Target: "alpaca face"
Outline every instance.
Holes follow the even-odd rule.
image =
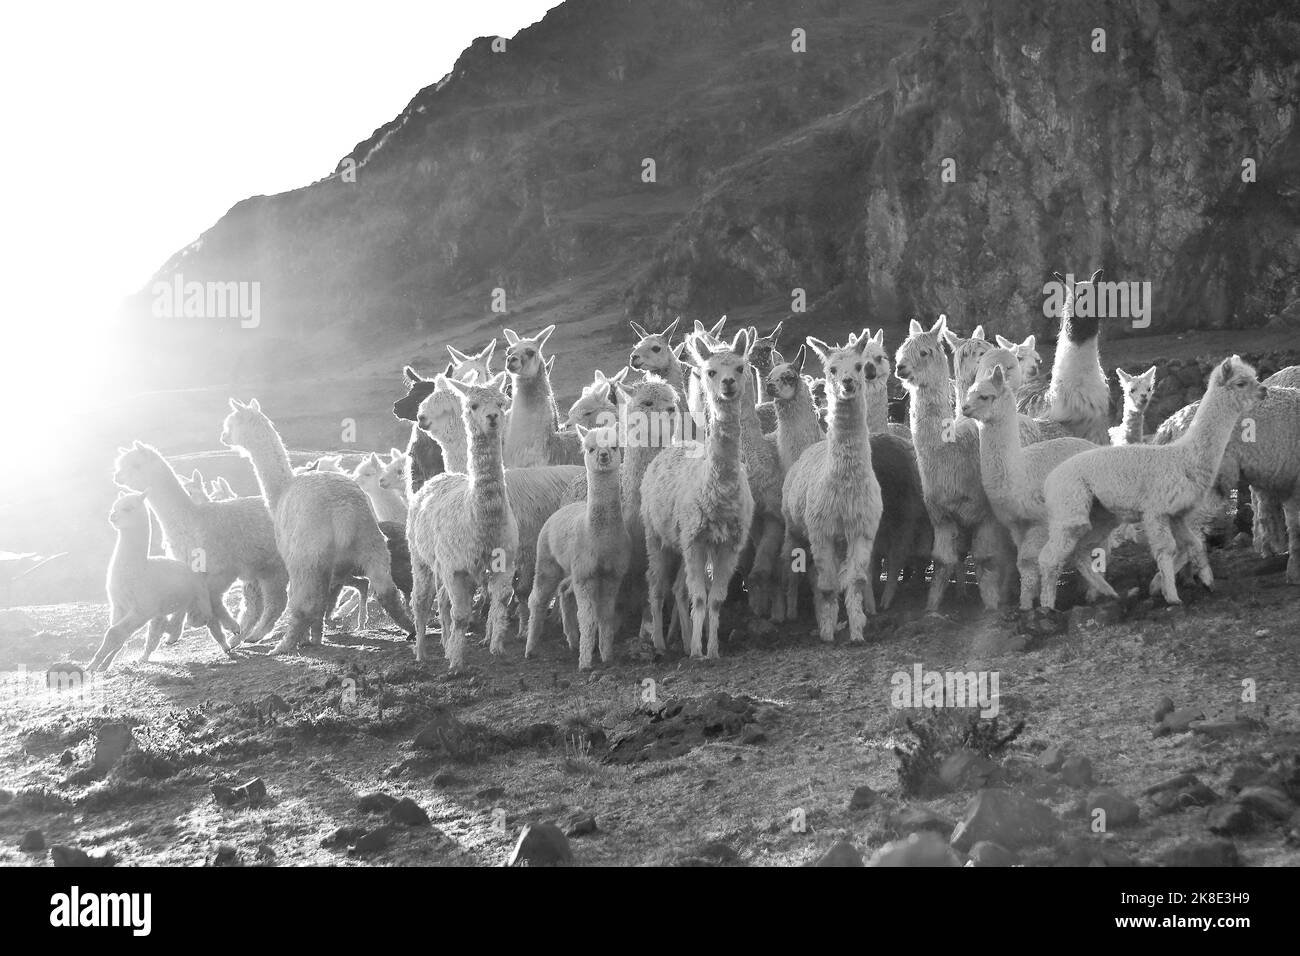
[[[119,448],[119,454],[114,464],[113,480],[115,484],[140,492],[148,491],[153,483],[159,476],[159,468],[167,466],[157,451],[136,441],[131,449]]]
[[[409,466],[410,456],[397,449],[392,449],[390,459],[383,469],[379,479],[379,487],[389,490],[404,490],[407,485],[407,473]]]
[[[454,380],[464,382],[471,381],[471,374],[477,374],[479,381],[487,381],[492,375],[490,368],[491,359],[496,345],[496,340],[494,339],[480,352],[473,354],[464,353],[451,346],[447,346],[447,350],[452,359],[452,365],[446,374]]]
[[[994,344],[986,340],[983,325],[977,325],[970,339],[963,339],[947,329],[940,337],[949,345],[953,355],[953,367],[957,382],[973,382],[981,358],[994,348]]]
[[[948,365],[941,341],[941,333],[946,330],[946,319],[942,317],[928,332],[916,320],[912,320],[908,337],[896,352],[895,375],[910,389],[943,386],[949,381]]]
[[[445,439],[452,436],[457,432],[463,430],[463,413],[461,396],[452,389],[446,376],[437,376],[435,390],[422,402],[417,413],[417,425],[435,439]]]
[[[148,527],[148,517],[144,493],[121,493],[111,506],[108,518],[110,524],[116,529]]]
[[[1259,383],[1254,368],[1241,360],[1239,356],[1234,355],[1222,362],[1211,376],[1211,390],[1221,391],[1229,396],[1234,408],[1242,414],[1254,407],[1257,403],[1267,397],[1267,388]]]
[[[783,323],[779,321],[777,325],[767,336],[759,337],[752,326],[750,330],[752,342],[750,350],[750,363],[758,372],[760,376],[764,377],[772,370],[775,356],[779,359],[780,355],[776,351],[776,346]]]
[[[1030,380],[1037,377],[1042,361],[1041,357],[1036,349],[1036,336],[1031,334],[1022,343],[1015,343],[1005,339],[1001,335],[997,336],[997,341],[1000,347],[1010,350],[1015,354],[1020,369],[1022,382]]]
[[[236,448],[246,454],[251,442],[255,442],[269,425],[268,419],[261,413],[259,404],[255,398],[247,405],[240,404],[233,397],[230,401],[231,410],[223,422],[220,440],[226,446]]]
[[[891,363],[883,343],[883,329],[878,329],[875,334],[867,338],[865,347],[862,354],[864,366],[864,376],[867,383],[877,382],[884,384],[888,378],[891,368]]]
[[[551,325],[534,336],[525,338],[519,336],[510,329],[505,329],[504,334],[509,344],[506,353],[506,368],[511,374],[524,379],[531,379],[543,373],[545,358],[541,350],[556,326]]]
[[[422,377],[408,365],[403,370],[403,376],[408,388],[406,396],[394,403],[392,409],[394,416],[402,420],[415,422],[421,402],[435,389],[435,381],[431,378],[427,379]]]
[[[810,337],[806,342],[821,358],[825,372],[827,394],[839,401],[851,400],[862,393],[866,385],[866,364],[863,354],[870,338],[865,335],[857,339],[851,338],[849,345],[832,347],[817,339]]]
[[[376,454],[372,453],[359,463],[353,471],[351,476],[360,486],[373,488],[379,485],[384,466],[378,459]]]
[[[997,419],[1001,411],[1009,406],[1001,399],[1010,393],[1010,388],[1002,365],[995,365],[987,371],[980,373],[976,381],[967,389],[961,409],[962,414],[966,417],[985,422]],[[1010,405],[1011,410],[1014,414],[1014,405]],[[1014,355],[1010,358],[1014,363]]]
[[[499,436],[504,428],[505,414],[510,402],[501,387],[506,375],[502,373],[488,381],[486,385],[466,384],[448,381],[447,386],[461,398],[463,420],[471,435]]]
[[[1126,373],[1123,369],[1117,368],[1116,372],[1123,392],[1125,408],[1131,411],[1143,412],[1147,409],[1154,387],[1156,367],[1152,366],[1147,371],[1135,376]]]
[[[743,330],[735,336],[731,345],[714,346],[699,338],[691,338],[689,347],[695,358],[701,381],[714,401],[724,403],[736,402],[743,393],[745,377],[748,373],[748,330]]]
[[[631,368],[656,374],[663,377],[672,365],[675,359],[670,343],[672,335],[680,321],[680,316],[659,333],[650,333],[635,322],[629,323],[639,339],[630,354],[628,364]]]
[[[205,503],[211,501],[211,496],[205,484],[202,474],[196,470],[189,479],[181,477],[181,482],[191,500],[197,503]]]
[[[979,361],[975,376],[976,380],[984,377],[990,373],[993,368],[1000,368],[1010,390],[1014,391],[1020,388],[1024,381],[1019,362],[1014,351],[1004,348],[995,348],[986,353]]]
[[[608,384],[599,384],[594,386],[585,386],[581,397],[571,406],[565,423],[567,427],[580,426],[587,429],[595,427],[600,423],[602,415],[616,415],[617,409],[608,397],[609,391]]]
[[[767,374],[765,382],[765,393],[768,398],[780,402],[792,401],[799,393],[802,384],[802,373],[806,352],[806,345],[801,345],[792,362],[777,365]]]
[[[618,429],[614,427],[604,427],[589,429],[579,425],[578,432],[582,438],[584,457],[584,461],[590,471],[597,474],[615,472],[619,469],[618,440]]]

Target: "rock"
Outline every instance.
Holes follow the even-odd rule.
[[[1193,806],[1209,806],[1218,801],[1218,795],[1191,773],[1181,775],[1149,788],[1143,793],[1150,798],[1155,808],[1162,813],[1176,812]]]
[[[846,840],[841,840],[833,844],[829,850],[812,865],[816,867],[860,867],[864,865],[861,856],[852,843]]]
[[[1172,867],[1235,867],[1240,865],[1241,861],[1234,843],[1225,839],[1206,841],[1189,839],[1165,852],[1159,860],[1165,865]]]
[[[866,865],[874,867],[960,867],[961,861],[941,836],[929,831],[911,834],[904,839],[887,843],[877,851]]]
[[[517,734],[517,739],[522,746],[533,746],[554,741],[562,736],[559,730],[554,724],[543,722],[536,722],[526,726]]]
[[[1237,718],[1228,720],[1202,720],[1190,722],[1189,728],[1195,733],[1219,739],[1252,732],[1263,729],[1263,725],[1258,721],[1248,718]]]
[[[132,744],[133,740],[130,728],[124,723],[116,722],[102,725],[97,732],[93,762],[93,769],[100,774],[106,773],[112,768]]]
[[[42,831],[36,829],[27,831],[21,839],[18,845],[19,852],[38,852],[46,850],[46,844]]]
[[[869,786],[864,784],[856,787],[851,796],[848,807],[849,811],[863,810],[868,808],[876,802],[877,796],[876,792]]]
[[[1235,767],[1226,786],[1229,791],[1239,791],[1251,785],[1263,783],[1270,779],[1271,775],[1267,766],[1256,762],[1246,762]]]
[[[444,769],[440,769],[435,773],[431,779],[432,785],[438,788],[448,788],[457,786],[462,783],[462,779],[452,771]]]
[[[1078,605],[1070,610],[1067,617],[1070,633],[1077,635],[1118,623],[1123,619],[1123,606],[1119,601],[1111,600],[1094,605]]]
[[[674,862],[676,866],[687,867],[714,867],[743,866],[744,863],[739,854],[730,846],[720,841],[711,841],[681,852]]]
[[[360,827],[340,826],[331,835],[320,840],[320,847],[329,849],[345,847],[353,844],[366,833],[365,829]]]
[[[997,765],[977,752],[969,749],[962,749],[949,754],[940,765],[939,774],[940,779],[950,790],[977,789],[985,787],[997,774],[998,769]]]
[[[217,849],[211,861],[210,865],[220,867],[238,866],[240,864],[238,850],[233,846],[228,844],[221,844]]]
[[[360,836],[355,838],[350,849],[350,853],[357,855],[377,852],[387,848],[391,843],[394,832],[390,826],[382,826],[374,830],[364,833]]]
[[[1084,788],[1090,786],[1093,782],[1091,761],[1087,756],[1077,755],[1067,758],[1063,763],[1060,770],[1062,780],[1071,787]]]
[[[1281,789],[1270,786],[1251,786],[1242,790],[1236,798],[1236,802],[1258,816],[1273,820],[1287,820],[1295,810],[1295,804]]]
[[[926,807],[908,807],[893,816],[891,821],[895,828],[903,836],[918,832],[932,832],[945,836],[951,833],[955,825],[953,821]]]
[[[398,802],[397,798],[382,792],[375,792],[363,795],[358,801],[357,808],[360,812],[370,813],[388,812]]]
[[[1153,715],[1153,720],[1156,724],[1160,724],[1168,714],[1173,713],[1175,709],[1174,703],[1169,696],[1162,697]]]
[[[492,785],[481,789],[474,795],[481,800],[494,800],[504,795],[506,791],[504,787],[496,785]]]
[[[996,843],[988,841],[982,841],[975,844],[971,849],[969,855],[971,863],[977,867],[1009,867],[1014,865],[1016,861],[1015,854]]]
[[[58,762],[60,766],[70,766],[75,760],[75,756],[71,749],[65,749],[61,755]]]
[[[267,793],[264,781],[260,778],[256,778],[237,787],[221,784],[213,784],[211,788],[215,799],[220,804],[226,806],[234,806],[245,805],[251,808],[258,806],[265,802]]]
[[[1206,819],[1208,829],[1213,833],[1224,835],[1238,835],[1251,832],[1256,827],[1257,819],[1249,810],[1234,801],[1214,807],[1209,812]]]
[[[579,813],[571,816],[564,829],[565,835],[570,838],[574,838],[594,833],[598,830],[596,819],[591,814]]]
[[[1056,834],[1059,824],[1051,810],[1044,805],[1008,790],[986,789],[979,792],[968,806],[965,817],[953,830],[950,842],[958,851],[967,852],[978,842],[987,841],[996,843],[1013,850],[1025,846],[1048,841]]]
[[[740,743],[748,745],[753,745],[763,742],[767,739],[766,734],[756,723],[747,723],[741,728]]]
[[[56,867],[115,867],[116,860],[112,853],[106,852],[101,855],[93,856],[78,848],[64,845],[54,845],[49,848],[52,865]]]
[[[1155,737],[1187,732],[1192,722],[1203,719],[1204,715],[1200,708],[1181,708],[1166,714],[1152,732]]]
[[[1044,750],[1039,757],[1038,763],[1041,768],[1052,773],[1059,771],[1066,758],[1066,751],[1063,745],[1053,745]]]
[[[1090,793],[1087,800],[1087,814],[1091,821],[1096,810],[1104,811],[1103,829],[1107,831],[1136,824],[1140,814],[1140,809],[1137,803],[1126,796],[1111,788],[1103,788]]]
[[[508,861],[508,866],[516,866],[526,862],[529,866],[542,866],[572,863],[573,855],[567,839],[562,831],[553,823],[526,824]]]
[[[429,824],[429,818],[426,812],[412,799],[407,796],[396,802],[389,810],[389,819],[394,823],[410,826],[424,826]]]
[[[463,750],[466,738],[466,731],[464,725],[446,710],[440,710],[434,715],[433,719],[418,732],[413,741],[413,746],[419,749],[435,751],[454,757],[459,756]]]

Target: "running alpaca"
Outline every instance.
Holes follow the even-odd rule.
[[[850,643],[863,643],[866,617],[875,613],[875,599],[872,587],[872,553],[882,513],[881,488],[874,474],[864,395],[866,384],[862,356],[870,338],[865,334],[846,347],[834,347],[809,336],[807,343],[822,359],[827,385],[829,430],[827,439],[808,448],[786,474],[783,489],[785,528],[784,555],[791,555],[797,545],[808,544],[816,576],[814,604],[821,640],[833,643],[841,593],[847,610]]]
[[[728,347],[715,350],[705,342],[689,339],[686,347],[701,376],[712,422],[703,447],[693,441],[662,450],[647,467],[642,484],[641,514],[646,536],[647,572],[654,648],[664,652],[663,606],[677,557],[684,566],[691,624],[690,653],[693,658],[704,656],[704,635],[707,615],[708,657],[720,657],[719,613],[753,519],[754,504],[741,454],[740,402],[744,401],[748,346],[747,331],[741,331]]]
[[[400,493],[394,489],[387,489],[381,486],[385,466],[376,453],[372,452],[358,464],[351,474],[352,478],[364,492],[374,511],[377,521],[405,524],[407,513],[407,506]]]
[[[1009,588],[1014,546],[1005,528],[995,519],[980,480],[978,435],[975,428],[958,428],[952,400],[953,386],[948,374],[948,364],[941,344],[947,321],[942,316],[928,332],[915,319],[910,322],[909,336],[897,351],[895,373],[909,392],[911,428],[925,503],[933,526],[934,572],[927,602],[927,611],[937,611],[952,574],[959,569],[962,556],[968,549],[973,552],[981,598],[986,608],[996,608]]]
[[[803,374],[807,346],[801,344],[792,361],[775,366],[767,376],[765,386],[768,397],[773,401],[777,416],[776,444],[783,472],[787,472],[807,447],[824,438],[820,417],[809,386],[810,379]]]
[[[400,495],[405,504],[409,481],[410,455],[396,448],[390,448],[390,459],[384,465],[379,480],[380,487],[387,491],[394,491]],[[405,512],[402,522],[404,526]]]
[[[411,623],[392,580],[388,547],[364,492],[348,476],[325,473],[295,475],[290,467],[288,453],[272,422],[263,414],[256,399],[245,405],[230,399],[231,410],[222,424],[221,442],[250,458],[274,524],[276,545],[284,560],[290,583],[290,620],[283,636],[272,653],[292,652],[301,642],[319,643],[323,633],[323,618],[336,594],[334,580],[355,576],[366,577],[374,594],[394,622],[410,633]]]
[[[246,641],[257,642],[270,633],[286,604],[287,572],[276,546],[273,524],[264,499],[257,497],[240,497],[225,501],[197,503],[188,496],[174,470],[156,449],[137,441],[130,449],[120,448],[114,467],[114,483],[135,491],[146,492],[165,532],[170,556],[191,566],[200,561],[207,575],[212,608],[227,628],[238,631],[234,646]],[[244,608],[239,625],[232,624],[222,601],[223,594],[238,577],[244,584]]]
[[[1058,572],[1063,561],[1074,550],[1081,537],[1092,529],[1094,508],[1103,508],[1119,521],[1140,521],[1160,573],[1152,589],[1160,588],[1168,604],[1180,603],[1174,580],[1175,567],[1184,556],[1190,559],[1202,583],[1212,587],[1213,577],[1201,539],[1185,523],[1209,491],[1220,468],[1229,441],[1240,418],[1267,395],[1267,389],[1258,383],[1253,369],[1234,355],[1216,367],[1189,431],[1170,445],[1128,445],[1101,447],[1066,460],[1046,478],[1044,493],[1049,519],[1049,538],[1040,555],[1042,607],[1054,609]]]
[[[1009,530],[1017,548],[1017,564],[1020,574],[1020,608],[1030,611],[1039,592],[1038,557],[1048,537],[1047,514],[1043,494],[1044,479],[1057,465],[1074,455],[1097,448],[1093,443],[1073,437],[1058,438],[1022,447],[1014,387],[1001,366],[994,366],[969,388],[964,400],[963,415],[976,421],[979,429],[980,478],[995,517]],[[1115,592],[1092,566],[1092,549],[1102,544],[1110,527],[1104,522],[1099,522],[1076,546],[1073,556],[1076,568],[1088,583],[1090,601],[1099,595],[1116,598]]]
[[[1077,299],[1081,296],[1091,300],[1096,285],[1102,274],[1098,269],[1088,281],[1073,282],[1073,275],[1054,274],[1064,290],[1061,320],[1050,381],[1044,393],[1039,394],[1030,381],[1021,390],[1021,410],[1037,419],[1045,418],[1062,425],[1068,434],[1103,446],[1109,441],[1110,394],[1105,375],[1101,367],[1098,346],[1100,324],[1097,316],[1083,317],[1075,315]]]
[[[629,370],[626,366],[613,376],[607,377],[599,370],[595,370],[593,385],[583,386],[581,397],[570,407],[566,421],[566,427],[573,427],[579,425],[587,429],[612,425],[617,421],[617,404],[610,398],[613,386],[624,381]]]
[[[883,344],[883,329],[879,329],[869,339],[862,354],[865,374],[865,396],[868,429],[872,435],[890,434],[911,441],[910,431],[902,424],[889,422],[889,404],[888,381],[891,370],[891,362]],[[982,326],[977,331],[982,332]]]
[[[1156,367],[1152,366],[1146,371],[1138,375],[1131,375],[1120,368],[1115,369],[1123,395],[1123,410],[1121,423],[1109,429],[1110,443],[1115,445],[1128,444],[1141,444],[1145,441],[1144,420],[1155,382]]]
[[[442,381],[462,402],[464,425],[469,438],[470,456],[466,473],[445,473],[430,479],[411,502],[407,530],[413,577],[412,605],[415,621],[415,660],[425,661],[425,625],[437,599],[445,654],[451,671],[464,667],[466,637],[475,589],[486,583],[489,600],[487,635],[492,654],[502,654],[515,561],[520,541],[518,523],[508,500],[502,454],[507,400],[502,388],[506,379],[504,372],[482,385]]]
[[[150,625],[142,660],[147,663],[163,634],[169,617],[175,614],[206,626],[227,657],[235,657],[225,640],[217,617],[214,613],[205,577],[178,560],[149,556],[150,528],[144,493],[121,493],[110,509],[109,522],[116,529],[117,539],[107,574],[107,594],[110,607],[110,625],[88,667],[93,671],[107,668],[126,641],[145,624]]]
[[[521,337],[508,328],[503,331],[508,343],[506,366],[513,384],[512,403],[505,428],[504,455],[505,466],[511,468],[565,464],[580,464],[581,448],[574,432],[560,433],[558,427],[558,412],[551,386],[547,361],[541,350],[556,327],[551,324],[533,337]]]
[[[545,610],[563,580],[567,580],[576,606],[579,643],[579,670],[591,670],[598,631],[600,656],[603,663],[612,664],[617,620],[616,606],[620,588],[630,564],[630,539],[623,519],[620,497],[620,462],[617,427],[604,427],[590,430],[578,425],[586,459],[587,501],[568,504],[549,517],[537,537],[536,571],[529,603],[529,623],[525,656],[531,656],[535,650]],[[572,624],[568,619],[569,601],[561,598],[566,633],[572,635]]]

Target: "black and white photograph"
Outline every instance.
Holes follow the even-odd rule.
[[[1112,935],[1165,926],[1232,939],[1258,915],[1236,876],[1177,877],[1179,868],[1292,868],[1300,859],[1300,6],[1290,0],[481,0],[474,2],[125,1],[19,5],[5,13],[6,293],[0,486],[0,868],[74,868],[33,923],[149,935],[143,909],[108,898],[118,873],[184,867],[219,895],[262,885],[197,871],[224,868],[952,867],[1053,869],[1031,893],[1107,880],[1087,912]]]

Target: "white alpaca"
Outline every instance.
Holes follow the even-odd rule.
[[[533,337],[520,337],[513,330],[505,329],[504,334],[508,343],[506,366],[513,384],[512,401],[506,426],[504,444],[504,463],[509,468],[581,463],[581,449],[575,432],[561,433],[558,427],[558,412],[549,377],[550,365],[541,350],[556,327],[551,324]]]
[[[689,375],[689,369],[681,359],[682,343],[675,348],[671,346],[671,337],[680,321],[680,316],[659,332],[653,334],[634,321],[629,323],[639,339],[629,355],[628,367],[653,375],[663,380],[674,389],[679,397],[680,409],[684,415],[688,410],[686,399]]]
[[[378,521],[389,521],[405,525],[407,514],[407,505],[400,492],[394,488],[384,488],[381,483],[385,468],[377,454],[372,452],[360,461],[351,474],[352,479],[360,486],[373,508]]]
[[[396,491],[405,504],[408,485],[411,455],[396,448],[391,448],[389,460],[384,464],[379,479],[379,486],[386,491]]]
[[[862,353],[865,378],[865,403],[869,432],[874,435],[891,434],[910,441],[911,437],[910,430],[902,424],[889,421],[889,402],[888,381],[892,365],[883,343],[883,329],[878,329],[868,340]],[[850,335],[849,345],[854,343],[854,336]]]
[[[600,370],[595,370],[593,384],[583,387],[581,395],[570,407],[565,423],[566,428],[572,428],[579,425],[588,429],[617,421],[617,405],[611,398],[611,391],[614,386],[624,381],[630,368],[625,367],[615,375],[608,377]]]
[[[995,517],[1009,530],[1017,548],[1017,564],[1020,574],[1020,608],[1030,610],[1039,591],[1038,556],[1048,537],[1047,515],[1042,486],[1046,477],[1057,465],[1074,455],[1099,447],[1082,439],[1067,436],[1022,447],[1014,388],[1001,365],[996,365],[974,382],[965,395],[963,414],[978,423],[980,447],[980,479]],[[1115,597],[1115,593],[1092,565],[1092,549],[1103,540],[1109,528],[1103,521],[1078,543],[1074,553],[1074,565],[1088,582],[1090,598],[1099,595]]]
[[[776,365],[768,375],[765,386],[768,397],[773,401],[777,416],[776,440],[779,457],[783,471],[788,471],[806,448],[825,437],[821,420],[810,389],[811,378],[803,374],[806,346],[802,344],[790,362]]]
[[[215,502],[230,500],[238,497],[224,476],[219,476],[212,480],[209,495],[209,500]]]
[[[994,343],[987,340],[983,325],[977,325],[969,339],[963,339],[946,326],[946,316],[940,315],[940,321],[944,323],[940,337],[950,348],[952,356],[955,405],[959,407],[966,390],[975,379],[981,358],[994,348]]]
[[[873,469],[864,395],[866,386],[862,356],[869,340],[865,334],[847,347],[834,347],[809,336],[807,343],[823,361],[827,385],[829,436],[805,450],[786,475],[783,487],[783,512],[786,526],[785,555],[792,555],[794,547],[807,541],[816,573],[815,608],[821,639],[832,643],[838,622],[839,599],[843,595],[848,617],[850,643],[863,643],[866,617],[876,612],[872,581],[872,554],[882,512],[881,490]]]
[[[450,345],[445,347],[452,359],[452,366],[447,372],[447,377],[460,382],[469,381],[471,375],[477,375],[480,382],[486,382],[492,377],[491,362],[496,344],[495,338],[476,354],[465,353]]]
[[[1020,384],[1036,379],[1042,362],[1040,354],[1036,351],[1036,336],[1032,333],[1021,342],[1017,343],[1000,335],[995,336],[996,343],[1001,348],[1012,352],[1015,356],[1020,374]]]
[[[620,462],[617,427],[591,429],[578,425],[586,460],[587,500],[566,505],[548,518],[537,538],[536,571],[529,603],[529,625],[525,656],[533,654],[540,632],[544,610],[563,581],[567,579],[576,609],[579,643],[579,670],[591,669],[598,635],[601,660],[608,665],[613,661],[617,597],[630,563],[630,539],[624,522],[620,500]],[[572,623],[568,619],[569,600],[560,598],[572,649]]]
[[[182,477],[180,480],[191,500],[196,503],[209,503],[212,499],[205,479],[200,470],[195,469],[189,478]]]
[[[1111,444],[1141,444],[1145,439],[1144,417],[1155,385],[1156,366],[1152,366],[1146,371],[1138,375],[1131,375],[1120,368],[1116,368],[1116,374],[1120,383],[1123,397],[1122,423],[1109,429]]]
[[[1077,455],[1061,464],[1046,479],[1044,491],[1049,518],[1049,538],[1040,555],[1042,607],[1053,608],[1060,565],[1092,527],[1093,508],[1103,508],[1119,521],[1140,522],[1160,573],[1152,588],[1160,587],[1168,604],[1180,604],[1174,580],[1175,565],[1183,554],[1191,560],[1203,584],[1211,587],[1214,579],[1201,540],[1185,523],[1211,488],[1238,420],[1268,393],[1257,381],[1254,370],[1234,355],[1217,366],[1188,433],[1169,445],[1127,445],[1103,447]]]
[[[642,519],[645,529],[653,644],[663,652],[663,602],[672,577],[673,561],[679,557],[683,563],[691,623],[690,656],[703,657],[706,616],[708,627],[708,657],[720,657],[719,612],[753,519],[754,504],[741,454],[739,403],[744,400],[748,344],[747,330],[740,332],[728,348],[714,350],[705,343],[688,339],[687,348],[703,382],[712,423],[704,446],[691,442],[664,450],[648,465],[642,484]]]
[[[685,391],[690,416],[693,421],[707,423],[710,406],[706,396],[707,388],[701,379],[699,369],[692,363],[687,363],[686,368],[688,373]],[[715,342],[719,341],[727,319],[724,314],[711,328],[706,329],[699,320],[694,321],[693,336],[702,337]]]

